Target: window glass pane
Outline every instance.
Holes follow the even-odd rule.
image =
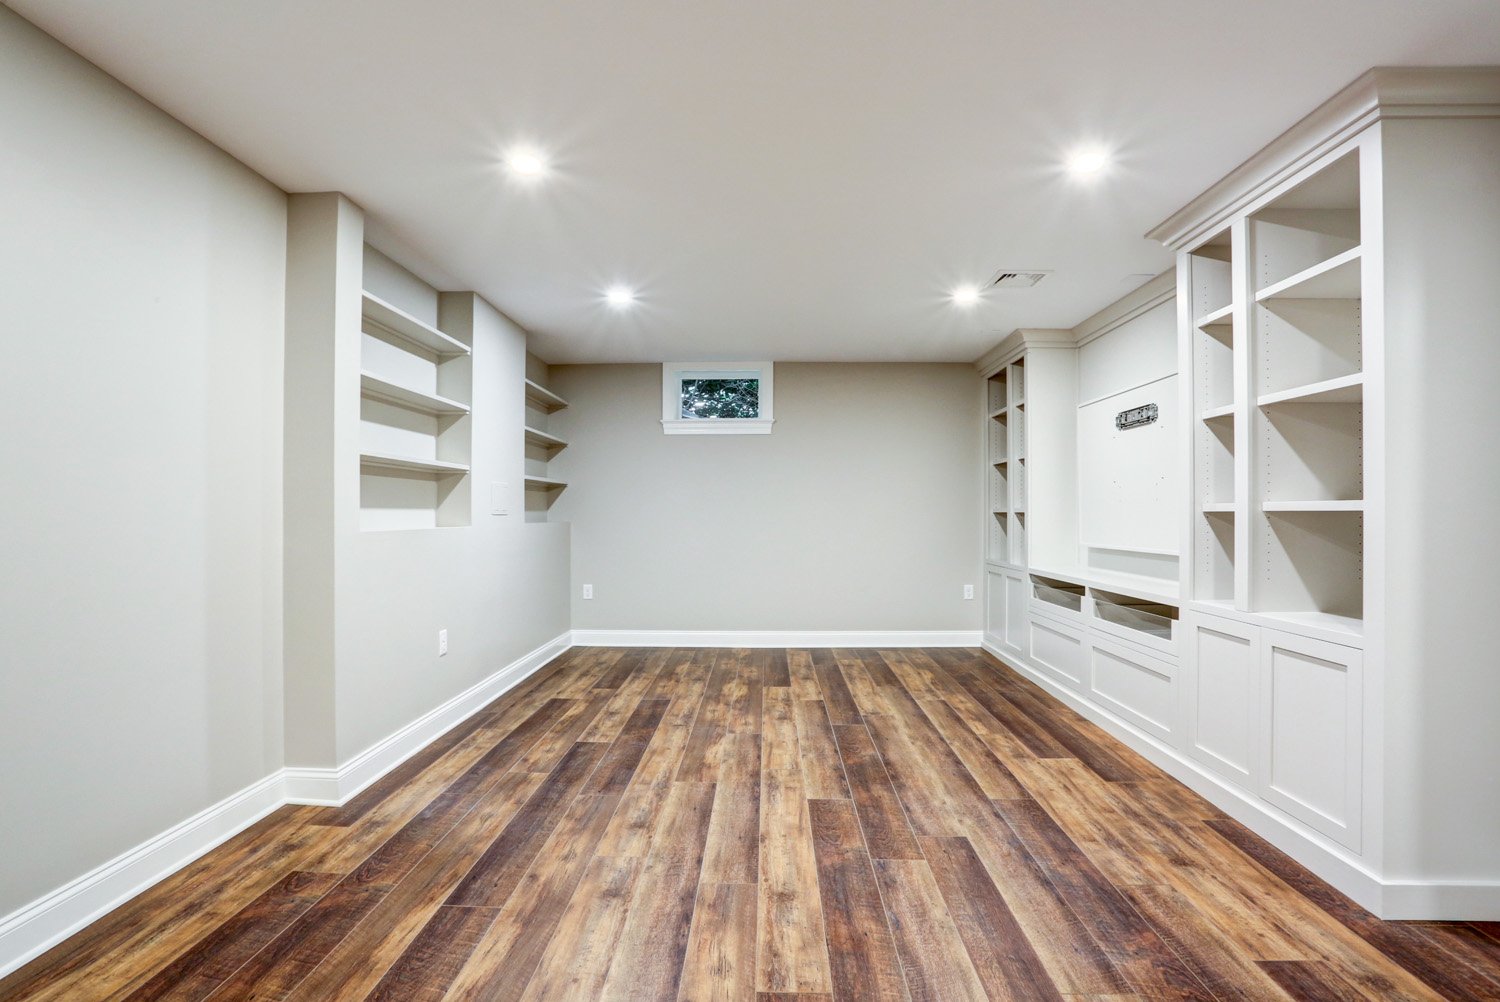
[[[759,378],[683,378],[680,383],[680,417],[684,419],[707,418],[722,418],[753,419],[759,417]]]

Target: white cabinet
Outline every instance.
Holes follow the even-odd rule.
[[[1260,751],[1260,794],[1268,801],[1309,826],[1352,849],[1359,850],[1362,765],[1362,652],[1348,647],[1266,629],[1262,638],[1260,728],[1264,739]]]
[[[1024,657],[1029,652],[1027,622],[1028,597],[1029,585],[1026,576],[1016,573],[1004,573],[1004,579],[1006,614],[1006,627],[1004,637],[1004,645],[1009,650]]]
[[[1027,579],[1018,572],[991,567],[986,572],[985,601],[985,640],[1011,654],[1025,656],[1028,649],[1027,590]]]
[[[1255,751],[1252,741],[1255,722],[1256,684],[1260,671],[1259,637],[1257,628],[1235,620],[1188,613],[1185,634],[1183,699],[1185,706],[1187,752],[1193,759],[1246,789],[1251,787]]]
[[[1355,851],[1359,851],[1363,749],[1363,655],[1359,649],[1253,625],[1245,621],[1195,612],[1188,615],[1183,694],[1187,724],[1187,752],[1192,758],[1310,828]]]

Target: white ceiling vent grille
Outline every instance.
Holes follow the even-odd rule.
[[[996,275],[990,284],[990,288],[1029,288],[1035,286],[1051,272],[1045,271],[1007,271],[1003,270]]]

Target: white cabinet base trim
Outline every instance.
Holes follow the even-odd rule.
[[[984,649],[1067,705],[1093,722],[1263,838],[1367,910],[1384,920],[1441,920],[1461,916],[1467,920],[1500,921],[1500,882],[1383,880],[1340,847],[1232,785],[1169,746],[1055,681],[1048,673],[986,641]]]
[[[278,808],[292,803],[338,806],[571,647],[571,634],[565,633],[509,665],[334,769],[284,768],[269,775],[10,914],[0,917],[0,976],[4,976],[227,841]]]
[[[983,639],[981,630],[965,631],[661,631],[639,630],[573,630],[573,644],[577,646],[778,648],[839,647],[857,648],[946,647],[980,647]]]

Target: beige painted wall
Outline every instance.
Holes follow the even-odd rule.
[[[976,376],[971,366],[951,364],[777,364],[775,368],[775,429],[769,436],[665,436],[661,427],[661,367],[657,365],[553,366],[552,385],[571,405],[555,415],[554,430],[572,443],[554,462],[559,476],[572,484],[553,506],[553,517],[573,523],[573,625],[575,629],[742,630],[979,630],[981,603],[962,599],[963,584],[981,585],[980,415]],[[583,583],[594,585],[594,600],[579,598]]]
[[[281,370],[286,213],[282,192],[0,7],[0,275],[4,361],[0,365],[0,569],[0,916],[87,871],[281,767]]]

